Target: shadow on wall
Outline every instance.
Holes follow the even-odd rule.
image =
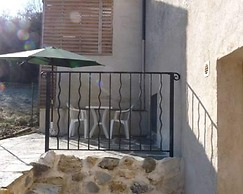
[[[157,0],[146,0],[146,47],[146,53],[145,51],[146,59],[145,63],[146,65],[146,71],[153,72],[177,72],[181,75],[181,79],[175,83],[174,112],[174,150],[175,156],[181,156],[181,136],[182,120],[185,119],[185,109],[184,104],[186,96],[185,93],[185,88],[184,84],[186,79],[186,52],[187,32],[186,34],[188,20],[187,22],[188,15],[187,10],[167,4]],[[163,111],[168,112],[169,108],[170,96],[163,95],[162,99],[163,105]],[[161,119],[167,122],[163,122],[162,126],[163,141],[166,141],[166,135],[163,130],[169,127],[169,120],[166,118]],[[159,137],[161,124],[157,122],[157,137]],[[168,92],[170,88],[165,84],[163,84],[163,90]],[[153,90],[152,96],[160,92]],[[156,89],[156,84],[152,86]],[[166,114],[162,114],[163,118]],[[159,121],[158,117],[156,121]]]
[[[209,194],[216,193],[216,170],[214,169],[217,154],[215,149],[217,141],[217,127],[200,99],[191,87],[187,83],[187,37],[188,11],[182,8],[167,4],[157,0],[146,1],[147,8],[146,26],[146,71],[175,71],[180,73],[181,77],[180,84],[175,84],[175,132],[174,136],[175,152],[175,156],[182,156],[185,162],[185,193],[190,194]],[[167,102],[167,98],[163,98],[163,102]]]
[[[217,175],[214,166],[216,166],[217,152],[217,126],[214,122],[210,115],[203,104],[190,85],[186,83],[187,91],[187,114],[188,112],[187,120],[188,124],[185,128],[184,135],[183,139],[187,141],[184,145],[184,153],[186,153],[185,164],[185,168],[187,176],[186,180],[188,183],[187,193],[216,193],[216,183]],[[189,182],[193,186],[189,186]]]

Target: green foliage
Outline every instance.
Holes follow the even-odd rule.
[[[36,1],[30,1],[27,5],[26,9],[15,16],[9,16],[5,14],[0,16],[0,54],[23,51],[40,48],[41,37],[42,25],[42,9],[40,5],[36,4]],[[39,69],[38,65],[28,64],[24,64],[22,67],[13,62],[0,62],[0,81],[6,81],[26,83],[36,81],[38,80]]]

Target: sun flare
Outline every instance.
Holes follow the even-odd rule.
[[[5,12],[5,14],[16,15],[17,13],[25,8],[28,1],[29,0],[0,0],[0,14],[4,14]]]

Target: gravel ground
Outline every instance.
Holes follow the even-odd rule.
[[[5,85],[4,87],[0,87],[0,139],[5,138],[19,133],[17,132],[22,132],[23,130],[31,127],[33,129],[38,126],[38,110],[37,103],[38,105],[37,95],[38,91],[37,90],[33,92],[29,85]],[[31,105],[33,101],[33,106]]]

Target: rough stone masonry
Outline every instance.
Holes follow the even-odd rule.
[[[111,157],[98,158],[96,157],[90,156],[84,159],[81,159],[74,156],[60,155],[55,154],[53,151],[49,151],[41,157],[37,163],[32,163],[33,167],[33,183],[31,187],[23,190],[27,190],[24,194],[38,194],[42,193],[49,194],[90,194],[94,193],[103,194],[140,194],[144,193],[149,194],[183,194],[183,181],[182,160],[178,158],[167,158],[160,160],[156,160],[152,158],[146,158],[141,161],[139,161],[132,157],[126,156],[120,159]]]

